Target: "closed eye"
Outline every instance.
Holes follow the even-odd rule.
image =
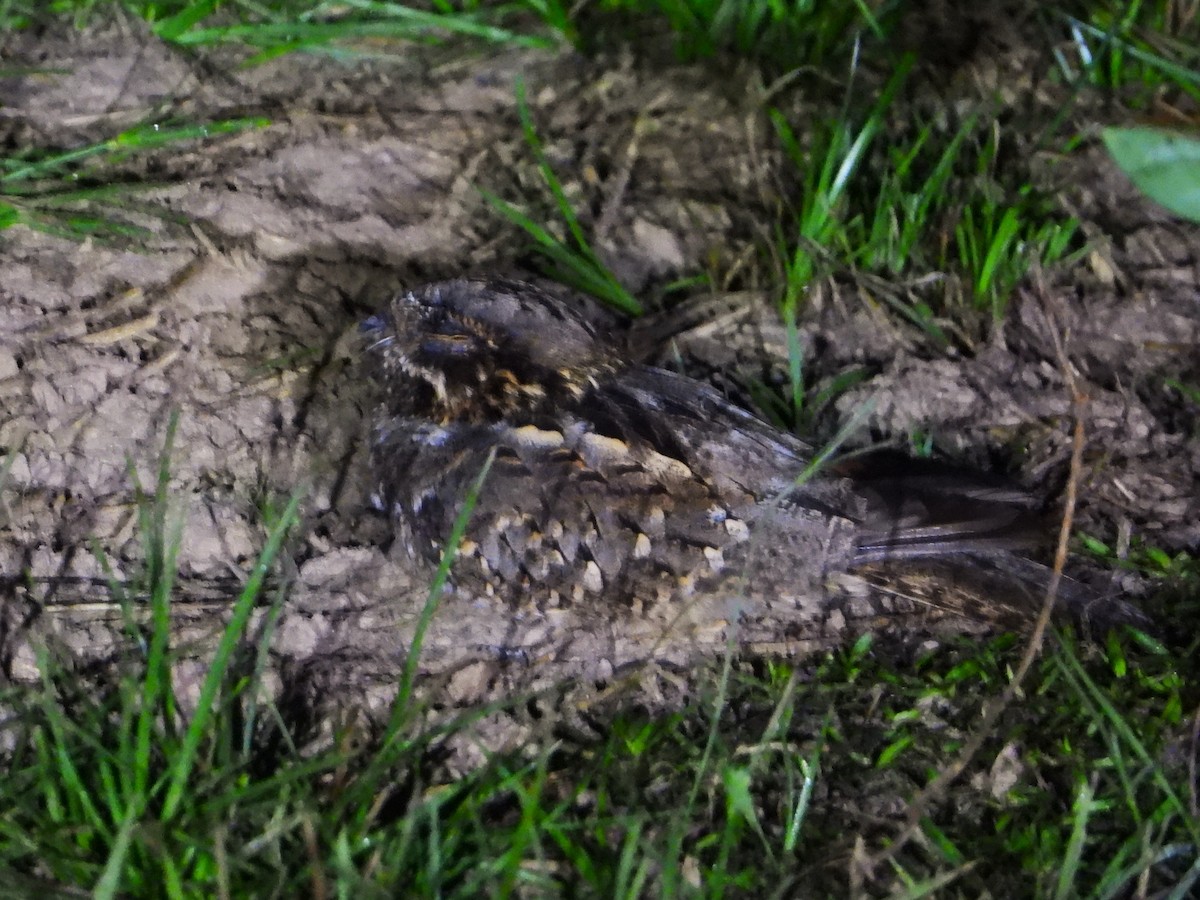
[[[468,334],[432,334],[421,337],[420,347],[421,351],[434,357],[462,357],[477,351],[479,342],[476,336]]]

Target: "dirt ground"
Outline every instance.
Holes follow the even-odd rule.
[[[348,63],[295,55],[243,70],[225,53],[189,57],[165,48],[127,21],[82,35],[72,31],[7,38],[5,62],[38,67],[40,73],[0,77],[0,139],[8,153],[29,145],[71,147],[165,113],[200,121],[262,114],[271,125],[126,161],[122,176],[165,185],[137,195],[179,214],[179,224],[148,219],[156,235],[139,253],[100,242],[76,243],[20,228],[0,233],[0,450],[13,455],[0,509],[0,570],[5,578],[3,672],[18,682],[36,677],[33,634],[83,663],[107,656],[123,637],[96,550],[102,548],[119,580],[135,578],[145,557],[134,480],[151,490],[172,411],[180,415],[171,460],[171,496],[183,521],[180,548],[180,640],[211,641],[265,539],[269,517],[298,485],[306,490],[302,518],[278,573],[291,584],[271,644],[277,686],[301,672],[354,686],[368,706],[386,703],[427,591],[429,573],[386,551],[388,528],[369,507],[365,437],[372,390],[358,368],[358,323],[402,287],[463,274],[514,274],[526,263],[522,238],[492,212],[475,186],[513,198],[543,195],[518,122],[513,87],[522,78],[550,158],[580,205],[605,258],[635,294],[713,264],[735,271],[769,220],[780,164],[748,73],[718,80],[693,67],[510,50],[415,51],[400,59]],[[1054,344],[1061,335],[1089,399],[1080,525],[1115,545],[1132,536],[1169,551],[1200,548],[1200,436],[1194,408],[1164,381],[1200,382],[1200,233],[1143,201],[1094,145],[1078,153],[1064,201],[1082,219],[1093,248],[1079,264],[1023,291],[1007,324],[943,351],[888,310],[866,281],[821,283],[799,322],[814,373],[826,379],[857,365],[870,372],[817,423],[825,437],[870,402],[860,443],[932,432],[940,449],[971,465],[1002,469],[1054,499],[1067,479],[1072,408]],[[505,653],[572,644],[548,680],[572,675],[587,657],[615,667],[643,656],[659,636],[649,625],[581,636],[570,621],[527,623],[518,637],[505,611],[459,596],[446,599],[426,640],[423,670],[443,675],[451,701],[480,695],[500,634]],[[761,291],[704,296],[649,333],[648,354],[670,362],[680,351],[698,368],[744,367],[754,376],[776,372],[784,335]],[[1116,589],[1146,595],[1144,581],[1114,575]]]

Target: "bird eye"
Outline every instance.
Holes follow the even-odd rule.
[[[433,357],[456,357],[460,358],[471,354],[477,348],[478,342],[474,336],[463,334],[431,334],[423,337],[420,343],[421,350]]]

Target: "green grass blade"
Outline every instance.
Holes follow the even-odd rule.
[[[235,42],[262,47],[316,47],[334,41],[380,38],[427,43],[434,43],[454,35],[533,49],[551,49],[555,42],[548,38],[517,33],[466,17],[449,17],[390,4],[376,4],[375,13],[385,6],[387,18],[369,19],[349,19],[327,22],[288,21],[253,23],[186,30],[173,39],[182,47]]]
[[[424,605],[422,609],[407,653],[398,691],[387,732],[394,740],[406,718],[409,704],[416,680],[424,638],[440,603],[441,596],[476,504],[495,458],[496,448],[492,447],[481,469],[465,495],[462,507],[455,519]]]
[[[144,807],[144,794],[131,799],[105,864],[102,874],[93,891],[93,897],[97,900],[111,900],[119,895],[122,881],[122,872],[129,853],[133,833]]]
[[[152,25],[152,30],[160,39],[171,42],[178,42],[185,32],[216,11],[220,0],[195,0],[188,5],[185,5],[182,10],[174,15],[159,20]]]
[[[134,763],[135,781],[131,791],[136,797],[146,796],[151,767],[152,743],[157,723],[165,716],[166,721],[173,721],[175,709],[169,691],[170,668],[168,653],[170,641],[170,600],[177,568],[176,561],[182,537],[183,515],[176,515],[172,525],[168,527],[169,493],[171,456],[178,427],[179,414],[176,409],[170,415],[158,470],[155,491],[150,513],[143,520],[147,559],[150,569],[151,635],[142,690],[140,715],[138,720]]]
[[[80,162],[101,155],[111,155],[122,152],[154,149],[183,141],[210,137],[268,125],[271,121],[264,117],[244,117],[197,125],[167,126],[157,123],[135,126],[103,141],[53,155],[39,161],[22,165],[10,160],[3,161],[3,167],[12,169],[0,177],[0,184],[50,176],[64,172]]]
[[[197,705],[171,769],[163,802],[162,818],[167,822],[175,815],[183,798],[200,743],[214,714],[215,701],[234,650],[241,639],[270,567],[278,553],[287,534],[298,519],[298,510],[304,492],[296,490],[290,498],[278,521],[271,530],[246,585],[234,605],[229,623],[222,634],[200,691]]]

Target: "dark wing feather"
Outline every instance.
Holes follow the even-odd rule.
[[[468,488],[495,447],[495,461],[478,497],[454,571],[456,583],[500,594],[516,603],[579,602],[587,594],[601,597],[611,606],[677,591],[693,577],[719,568],[724,549],[745,540],[749,529],[739,524],[754,507],[754,497],[719,492],[680,461],[643,445],[600,434],[575,416],[563,416],[554,428],[504,423],[433,428],[413,420],[393,420],[380,431],[375,451],[380,471],[404,473],[385,494],[385,505],[402,529],[404,542],[428,558],[436,560]]]
[[[812,456],[812,447],[725,400],[719,393],[684,376],[651,367],[632,366],[615,373],[581,403],[580,412],[593,417],[598,406],[608,420],[617,423],[622,437],[631,442],[643,442],[679,459],[716,484],[763,499],[789,490]]]
[[[885,450],[840,463],[836,470],[852,479],[857,493],[865,500],[865,511],[860,520],[858,563],[947,555],[974,550],[1018,550],[1034,548],[1045,535],[1036,512],[1037,500],[1032,494],[1002,480],[937,462],[913,460]]]

